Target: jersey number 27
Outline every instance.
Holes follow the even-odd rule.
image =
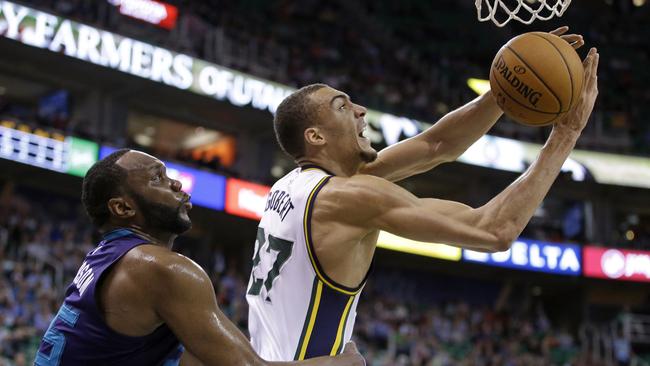
[[[253,268],[251,272],[251,284],[247,293],[250,295],[261,295],[263,286],[266,289],[265,300],[270,302],[269,292],[271,291],[274,281],[279,274],[284,264],[291,256],[293,246],[293,242],[277,238],[268,234],[268,243],[264,228],[258,226],[256,252],[253,261]],[[276,258],[271,267],[266,274],[266,278],[259,278],[255,276],[262,270],[261,265],[263,261],[261,255],[271,255],[271,251],[277,252]],[[264,252],[261,249],[266,248]]]

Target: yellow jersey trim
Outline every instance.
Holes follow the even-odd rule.
[[[337,332],[337,336],[335,340],[334,344],[330,353],[330,356],[335,356],[338,352],[344,335],[346,322],[348,318],[348,314],[352,304],[356,296],[350,296],[350,297],[342,314]]]
[[[307,350],[316,319],[317,318],[318,310],[322,293],[322,282],[318,281],[317,286],[316,293],[313,306],[311,310],[311,314],[308,325],[307,329],[301,348],[298,360],[304,360],[305,354]]]

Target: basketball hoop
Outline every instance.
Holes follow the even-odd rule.
[[[479,21],[493,21],[497,26],[502,27],[507,24],[510,20],[516,20],[525,24],[531,24],[535,19],[548,20],[555,16],[560,17],[566,10],[571,2],[571,0],[512,0],[508,1],[504,0],[476,0],[475,2]],[[517,3],[517,6],[507,6],[506,2],[513,3]]]

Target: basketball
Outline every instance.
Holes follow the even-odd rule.
[[[542,32],[529,32],[513,38],[499,50],[492,63],[490,71],[490,85],[497,102],[507,116],[522,124],[533,126],[543,126],[551,124],[571,109],[578,99],[582,90],[584,69],[580,58],[571,45],[556,35]]]

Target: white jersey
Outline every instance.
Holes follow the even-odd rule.
[[[331,177],[324,169],[309,165],[294,170],[274,184],[269,194],[264,212],[258,229],[253,260],[253,267],[246,296],[249,306],[249,331],[253,348],[263,359],[271,361],[284,361],[299,360],[340,353],[351,337],[356,316],[356,309],[360,293],[365,281],[357,288],[350,288],[338,284],[327,277],[316,258],[310,229],[312,210],[318,193]]]

